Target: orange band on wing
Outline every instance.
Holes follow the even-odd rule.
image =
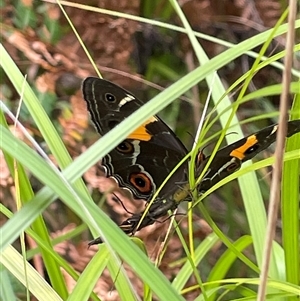
[[[256,135],[253,135],[248,137],[246,142],[241,146],[238,148],[233,150],[230,154],[230,156],[235,157],[241,160],[243,160],[245,156],[245,153],[247,150],[258,142]]]
[[[127,139],[131,139],[143,141],[149,141],[152,137],[152,135],[147,131],[146,126],[151,123],[156,122],[158,122],[158,119],[153,116],[144,123],[127,137]]]

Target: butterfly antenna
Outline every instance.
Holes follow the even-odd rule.
[[[135,213],[130,212],[126,207],[119,197],[114,193],[113,194],[113,199],[114,201],[119,203],[128,214],[132,215]]]
[[[110,289],[110,292],[111,294],[115,286],[115,284],[120,273],[121,268],[124,262],[125,261],[121,260],[121,264],[118,269],[116,276]]]

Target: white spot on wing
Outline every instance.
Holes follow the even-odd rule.
[[[134,148],[134,152],[132,156],[132,165],[135,165],[139,155],[140,155],[141,150],[140,149],[140,142],[139,140],[135,140],[133,141],[132,141]]]
[[[277,131],[278,127],[278,125],[275,125],[273,128],[273,129],[269,136],[270,136]]]
[[[122,99],[119,104],[119,107],[121,107],[127,103],[133,100],[135,100],[135,97],[129,94],[125,94],[128,95]]]

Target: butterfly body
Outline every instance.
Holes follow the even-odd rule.
[[[153,116],[145,122],[122,142],[102,159],[102,164],[107,176],[113,178],[118,183],[120,187],[130,192],[133,198],[142,199],[148,203],[156,191],[182,159],[187,155],[188,151],[171,129],[158,116]],[[83,82],[83,95],[95,127],[101,136],[106,134],[144,104],[129,92],[118,86],[103,79],[88,77]],[[269,146],[276,140],[277,125],[272,125],[246,137],[217,151],[201,180],[197,188],[199,193],[203,193],[241,167],[242,163],[250,159]],[[188,181],[188,163],[184,162],[177,169],[160,191],[153,203],[147,205],[145,212],[134,214],[120,225],[125,233],[130,234],[154,223],[157,219],[166,215],[169,210],[173,211],[181,201],[190,199]],[[200,151],[196,161],[195,175],[199,177],[209,161],[210,156],[205,157]],[[287,138],[300,131],[300,119],[288,122]],[[99,238],[89,244],[100,243]]]

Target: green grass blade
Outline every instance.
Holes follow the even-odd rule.
[[[85,215],[85,212],[88,211],[93,220],[98,226],[99,233],[103,233],[103,237],[107,240],[112,248],[117,251],[124,260],[130,265],[135,267],[135,271],[151,288],[157,296],[162,296],[166,297],[170,300],[184,300],[169,284],[165,277],[149,262],[147,258],[138,247],[131,243],[128,237],[94,204],[82,197],[86,210],[84,212],[81,206],[79,206],[73,194],[61,183],[60,178],[42,159],[27,146],[15,139],[6,129],[2,129],[2,147],[23,164],[44,183],[57,193],[62,200],[83,220],[92,227],[90,218]],[[5,224],[0,230],[0,236],[3,238],[0,245],[2,251],[6,247],[8,243],[12,241],[15,235],[24,229],[24,222],[21,221],[31,222],[37,215],[41,213],[41,209],[46,204],[35,206],[36,203],[41,203],[41,199],[32,206],[32,201],[28,203]],[[19,144],[17,148],[10,149],[9,146],[15,143]],[[45,199],[45,203],[50,200]],[[74,177],[79,175],[75,173]]]
[[[53,289],[37,272],[29,263],[26,263],[27,267],[26,266],[26,271],[27,275],[25,275],[23,260],[22,256],[11,246],[8,246],[1,254],[0,258],[0,262],[26,287],[26,276],[29,282],[29,289],[32,294],[38,299],[36,300],[45,301],[59,301],[63,300],[59,296]]]
[[[300,264],[300,256],[299,249],[300,251],[299,238],[299,188],[300,160],[299,158],[291,161],[285,162],[284,167],[283,174],[282,189],[281,193],[282,197],[281,205],[282,213],[282,226],[283,244],[286,268],[286,280],[290,282],[290,283],[299,284],[300,280],[299,268]],[[286,151],[291,151],[293,150],[298,151],[300,157],[300,151],[299,147],[300,143],[300,133],[287,140]],[[300,119],[300,93],[298,92],[295,96],[292,113],[292,119]],[[296,296],[295,298],[290,300],[297,300]]]
[[[198,266],[199,264],[211,249],[219,240],[218,236],[214,233],[208,235],[195,250],[195,265]],[[176,276],[172,283],[172,286],[179,292],[181,291],[188,280],[191,276],[193,272],[193,270],[188,260],[186,262],[180,270],[178,274]]]
[[[18,162],[17,162],[15,171],[13,156],[12,158],[8,153],[4,152],[4,156],[11,174],[13,175],[13,178],[18,177],[18,181],[14,181],[19,184],[20,198],[22,204],[26,204],[30,200],[32,199],[34,195],[30,182],[26,173],[22,165]],[[60,268],[50,255],[49,257],[42,247],[41,253],[50,281],[52,285],[55,289],[62,297],[66,298],[68,294],[67,290]],[[39,214],[31,225],[33,230],[42,238],[45,243],[47,243],[49,248],[52,248],[50,241],[49,235],[45,224],[43,218]],[[3,124],[6,129],[8,128],[4,117],[3,112],[0,112],[0,124]],[[14,147],[18,147],[15,144]]]
[[[68,299],[68,301],[80,300],[84,301],[89,299],[90,295],[98,280],[106,267],[108,262],[111,258],[110,254],[108,249],[104,245],[99,248],[99,250],[91,260],[80,276],[73,290]]]

